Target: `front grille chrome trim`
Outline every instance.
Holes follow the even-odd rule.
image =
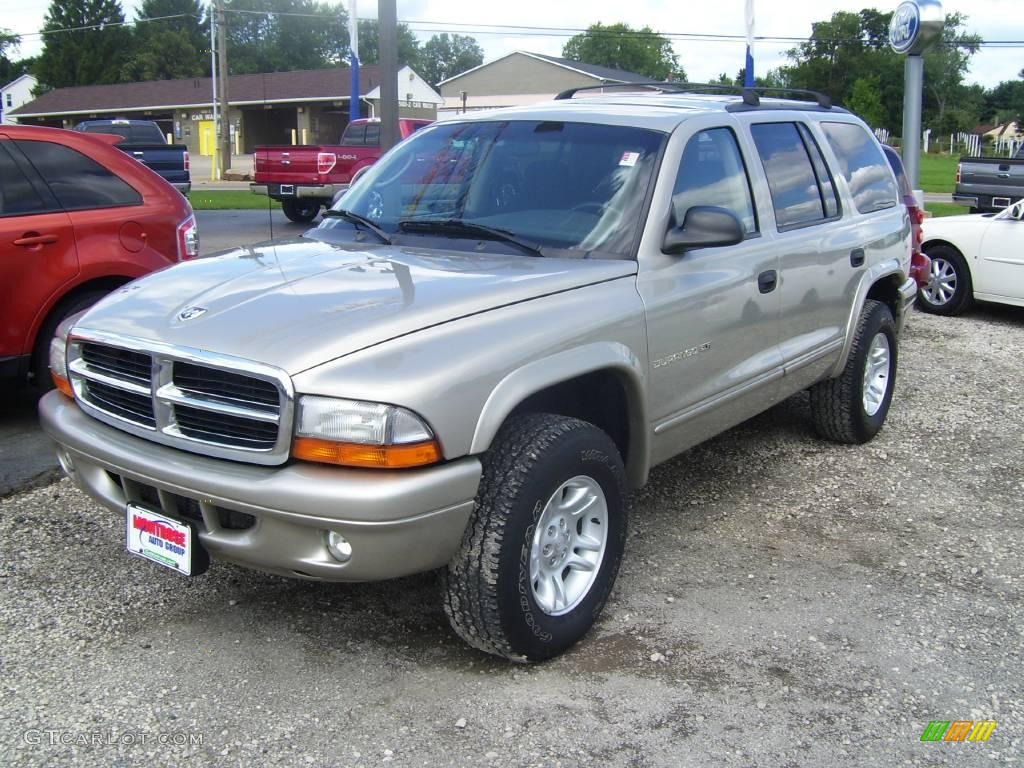
[[[270,411],[236,406],[196,394],[187,393],[172,383],[161,386],[156,393],[157,399],[176,405],[185,405],[216,413],[278,424],[280,421],[280,414]]]
[[[116,428],[157,443],[212,457],[266,465],[281,465],[289,458],[295,405],[295,393],[290,377],[277,367],[191,347],[181,347],[93,329],[75,327],[67,344],[68,368],[77,403],[89,415]],[[277,407],[253,400],[253,405],[228,403],[226,399],[180,388],[173,381],[175,363],[184,363],[271,383],[280,395]],[[209,413],[211,417],[244,419],[276,427],[276,441],[267,446],[222,443],[185,434],[179,427],[175,413],[176,405]],[[137,376],[117,377],[115,371],[105,369],[101,372],[90,366],[82,356],[82,344],[99,344],[150,356],[152,363],[150,387],[143,386]],[[111,412],[89,399],[88,385],[90,381],[151,398],[156,429]],[[270,444],[273,432],[264,441],[238,435],[236,440]],[[269,387],[263,387],[264,397],[269,397]]]
[[[87,364],[83,358],[78,357],[69,362],[69,370],[72,375],[76,375],[89,380],[95,381],[130,392],[141,395],[151,395],[151,388],[137,383],[135,379],[126,377],[115,377],[97,370]]]

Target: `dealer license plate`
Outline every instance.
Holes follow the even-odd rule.
[[[137,504],[129,502],[127,506],[127,540],[126,547],[129,553],[145,558],[185,575],[193,575],[193,561],[205,559],[195,557],[196,551],[203,548],[196,539],[195,532],[190,526],[157,513]]]

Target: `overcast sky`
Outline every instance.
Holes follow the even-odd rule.
[[[422,41],[441,29],[422,22],[449,22],[481,42],[487,61],[517,49],[559,56],[569,33],[558,36],[494,30],[487,33],[480,26],[488,24],[583,28],[599,21],[606,24],[625,22],[635,27],[650,26],[658,32],[679,33],[744,34],[743,14],[744,0],[683,0],[522,0],[482,3],[477,0],[397,0],[399,19],[409,23]],[[756,34],[774,36],[809,36],[812,22],[828,18],[836,10],[856,11],[866,6],[892,10],[898,1],[872,3],[868,0],[755,0]],[[1024,15],[1021,0],[944,0],[943,9],[968,14],[968,29],[988,40],[1024,40]],[[723,71],[733,75],[744,65],[742,42],[674,42],[675,49],[692,82],[709,81]],[[45,0],[0,0],[0,25],[25,36],[20,54],[33,55],[41,49],[40,37],[30,35],[40,29],[49,3]],[[1024,65],[1024,49],[983,49],[973,57],[968,80],[990,86],[1015,77]],[[761,73],[786,62],[784,52],[791,44],[759,43],[755,50],[755,72]],[[358,0],[360,16],[376,16],[376,0]],[[134,0],[122,0],[129,19],[138,3]]]

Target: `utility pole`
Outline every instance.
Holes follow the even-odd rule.
[[[381,129],[380,138],[382,151],[386,151],[398,143],[399,137],[398,112],[398,38],[396,0],[379,0],[378,11],[380,30],[380,59]]]
[[[216,25],[212,5],[207,15],[210,27],[211,80],[212,88],[212,110],[214,126],[213,146],[213,161],[211,169],[211,180],[217,180],[221,179],[219,157],[220,149],[217,128],[219,124],[218,109],[217,82],[216,29]]]
[[[221,149],[222,173],[230,169],[231,165],[231,154],[230,115],[229,107],[226,29],[223,0],[216,0],[219,71],[220,85],[219,89],[220,107],[219,145]]]

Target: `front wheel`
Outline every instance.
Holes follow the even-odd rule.
[[[454,630],[469,644],[486,652],[517,661],[542,661],[560,654],[584,636],[598,616],[612,588],[623,553],[627,527],[625,475],[620,455],[610,437],[592,424],[564,416],[536,414],[510,418],[483,459],[484,470],[475,505],[460,548],[448,566],[444,580],[444,607]]]
[[[973,297],[970,272],[963,255],[954,248],[946,246],[937,246],[929,249],[927,254],[931,260],[931,270],[927,283],[919,289],[917,306],[927,313],[950,316],[959,314],[969,307]]]
[[[884,424],[893,396],[898,353],[898,340],[894,318],[889,307],[879,301],[867,300],[858,321],[853,344],[845,367],[840,376],[815,384],[810,391],[811,413],[817,430],[822,437],[841,443],[864,443],[874,437]]]
[[[290,199],[281,201],[282,209],[287,218],[292,221],[298,223],[307,223],[315,219],[320,210],[320,203],[314,201]]]

